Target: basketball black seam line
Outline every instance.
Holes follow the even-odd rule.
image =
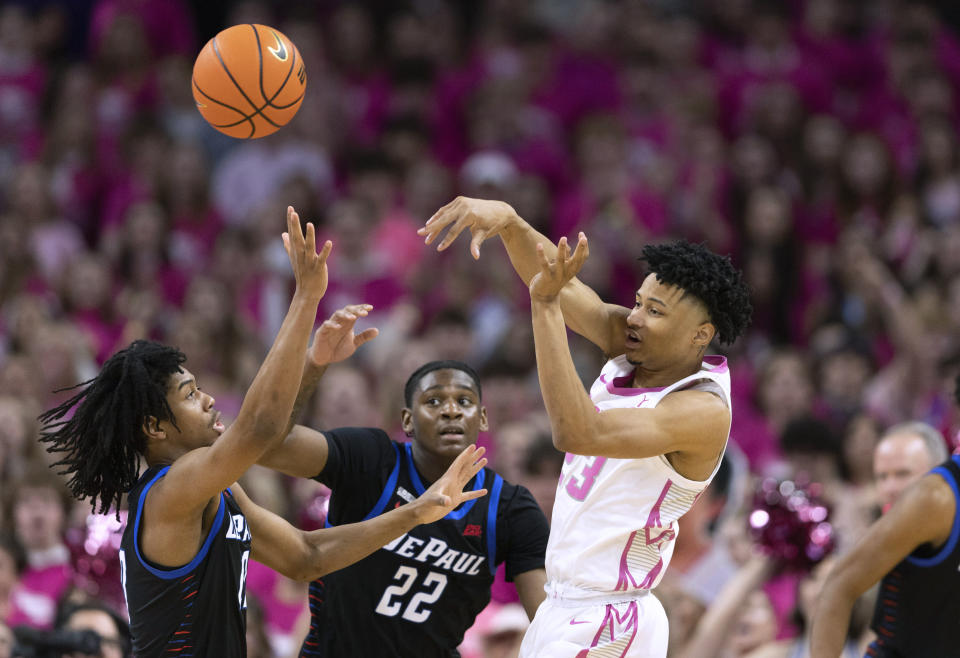
[[[197,82],[195,77],[192,78],[192,83],[201,94],[210,101],[231,110],[236,112],[242,116],[246,118],[248,116],[242,111],[235,107],[222,102],[212,97],[200,88]]]
[[[271,121],[263,114],[263,110],[267,107],[267,104],[256,109],[256,111],[249,115],[244,115],[245,118],[231,124],[210,124],[216,127],[231,127],[241,124],[244,120],[248,120],[258,115],[262,116],[269,121]],[[302,93],[294,103],[301,101],[303,97]]]
[[[281,93],[290,77],[295,65],[296,59],[296,48],[291,48],[292,54],[290,67],[282,83],[272,97],[268,98],[263,85],[263,68],[262,45],[259,38],[259,33],[254,24],[248,24],[253,30],[257,44],[258,52],[260,53],[259,62],[259,83],[262,96],[266,103],[261,110],[268,106],[274,109],[286,109],[294,105],[297,101],[282,106],[273,104],[273,100]]]
[[[221,55],[217,43],[215,36],[213,39],[213,49],[225,72],[238,90],[255,111],[251,117],[258,113],[274,127],[278,128],[283,127],[275,123],[266,116],[259,112],[256,105],[251,100],[237,82],[232,74],[229,70]],[[262,55],[258,51],[258,57]]]
[[[243,118],[232,124],[209,124],[215,128],[228,127],[233,127],[247,121],[251,122],[251,132],[247,139],[248,139],[254,135],[256,131],[256,125],[251,118],[257,114],[247,115],[237,108],[224,103],[210,96],[200,88],[196,81],[195,76],[192,79],[193,84],[201,94],[211,101],[239,113]]]

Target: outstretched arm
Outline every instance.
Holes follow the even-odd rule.
[[[296,580],[309,581],[357,562],[417,525],[439,520],[463,502],[484,496],[487,489],[463,492],[463,489],[486,464],[483,447],[467,446],[441,478],[416,500],[369,520],[310,532],[298,530],[280,517],[254,504],[237,484],[232,487],[235,497],[246,517],[252,535],[252,554],[254,558],[281,573]]]
[[[358,334],[353,331],[358,318],[366,317],[373,307],[368,304],[347,306],[337,311],[316,330],[313,342],[304,359],[300,388],[283,440],[266,451],[256,463],[295,477],[314,477],[322,471],[326,463],[327,455],[326,437],[320,432],[294,423],[306,401],[310,398],[328,365],[347,359],[362,345],[379,335],[378,328],[369,328]]]
[[[273,344],[245,397],[236,421],[210,446],[192,450],[176,460],[167,475],[154,487],[148,499],[149,512],[169,521],[183,518],[206,506],[212,497],[235,482],[270,446],[283,438],[300,382],[299,378],[290,374],[300,372],[319,301],[326,291],[328,277],[326,261],[333,244],[327,241],[319,255],[316,250],[314,226],[308,223],[305,236],[301,229],[300,219],[291,206],[287,208],[287,230],[283,238],[296,280],[296,290],[285,318]]]
[[[527,286],[539,270],[536,249],[538,244],[543,245],[547,258],[556,259],[557,248],[547,237],[537,231],[520,217],[510,205],[501,201],[457,197],[455,200],[438,210],[418,232],[430,245],[449,226],[447,233],[436,248],[440,251],[445,250],[468,227],[472,235],[470,246],[471,253],[476,260],[479,256],[481,243],[488,238],[499,235],[506,249],[512,265]],[[626,321],[629,309],[617,305],[604,303],[596,293],[577,278],[572,278],[558,295],[564,319],[569,327],[601,348],[606,355],[612,357],[623,353]]]
[[[918,547],[926,543],[940,547],[949,537],[957,509],[952,489],[941,476],[931,473],[909,488],[890,510],[873,525],[850,552],[840,558],[832,570],[820,595],[813,622],[811,652],[812,658],[834,658],[841,654],[849,627],[851,612],[856,599],[891,570]]]

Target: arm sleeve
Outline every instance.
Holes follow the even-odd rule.
[[[498,536],[502,536],[504,541],[497,548],[497,562],[506,561],[506,579],[512,582],[515,576],[532,570],[544,568],[547,543],[549,535],[549,524],[543,512],[529,491],[524,486],[516,485],[514,495],[503,504],[498,522]]]
[[[360,474],[377,475],[385,467],[392,468],[395,457],[389,437],[381,429],[348,427],[324,431],[328,445],[328,455],[324,469],[314,479],[335,491],[343,481],[348,481]]]

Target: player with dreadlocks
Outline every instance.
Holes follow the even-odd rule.
[[[134,655],[141,656],[245,656],[245,580],[249,556],[290,577],[308,581],[353,563],[419,524],[438,520],[460,503],[486,494],[485,489],[464,494],[461,490],[483,466],[482,450],[465,449],[435,485],[413,502],[370,521],[306,533],[253,503],[235,481],[267,450],[285,438],[306,358],[324,364],[347,358],[361,344],[375,335],[375,330],[353,335],[353,324],[369,307],[346,307],[320,326],[308,354],[307,347],[319,302],[328,286],[326,260],[332,246],[329,240],[317,254],[313,224],[303,234],[298,215],[289,207],[284,242],[296,279],[296,290],[276,339],[246,395],[235,422],[226,428],[211,396],[200,389],[195,377],[184,366],[187,357],[174,348],[140,340],[109,358],[96,377],[77,386],[82,389],[68,401],[44,413],[42,438],[51,452],[64,453],[59,463],[75,497],[88,499],[102,511],[118,505],[126,493],[130,512],[120,551],[123,584],[130,616]]]
[[[444,249],[467,227],[472,231],[471,252],[476,259],[483,239],[499,234],[518,273],[529,287],[539,380],[556,447],[567,454],[554,508],[546,559],[547,595],[525,637],[521,657],[579,658],[596,655],[666,656],[668,630],[666,614],[652,591],[663,576],[672,555],[679,517],[688,511],[716,473],[726,446],[731,421],[730,376],[725,358],[704,355],[714,337],[729,344],[748,326],[751,310],[748,290],[730,260],[687,242],[646,246],[642,252],[650,271],[637,291],[632,309],[602,302],[595,292],[575,278],[588,255],[588,243],[582,232],[572,255],[564,237],[556,246],[522,220],[508,203],[460,198],[440,209],[420,230],[429,245],[447,227],[451,227],[437,248]],[[565,324],[600,347],[609,359],[588,393],[582,385],[569,352]]]

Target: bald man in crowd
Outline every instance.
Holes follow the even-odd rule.
[[[917,421],[900,423],[892,427],[882,436],[874,451],[873,470],[879,501],[885,513],[907,487],[934,467],[946,460],[948,456],[946,445],[941,433],[929,424]]]

